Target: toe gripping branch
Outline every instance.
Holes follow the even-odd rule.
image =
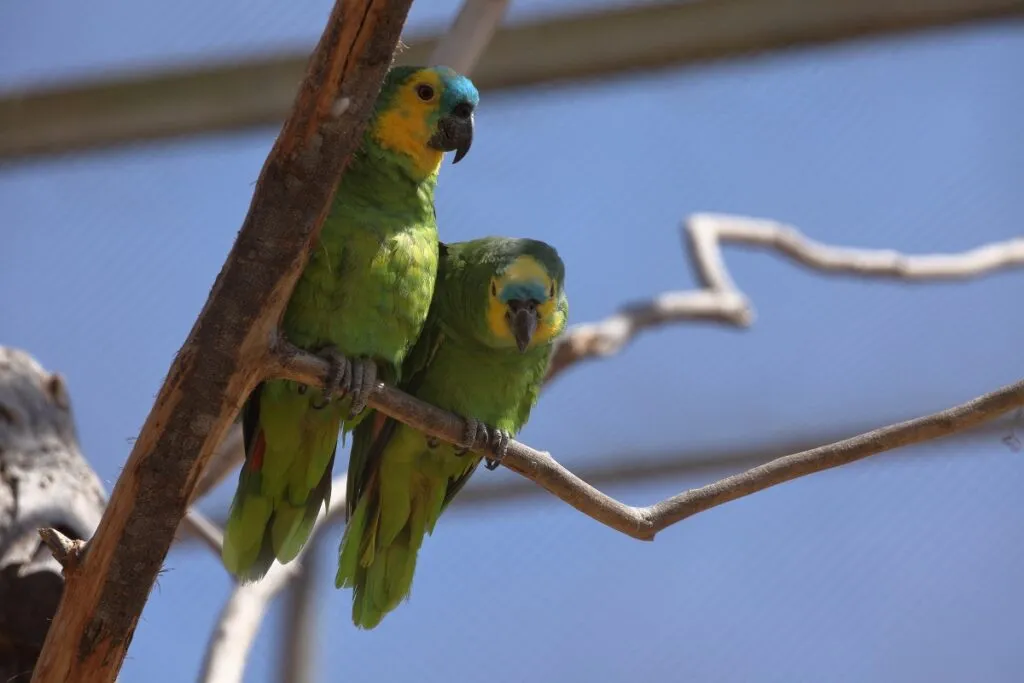
[[[472,417],[464,417],[466,425],[462,441],[459,445],[462,450],[457,454],[461,455],[470,450],[478,443],[483,443],[494,454],[485,456],[485,466],[489,471],[497,468],[506,455],[511,437],[510,433],[485,424]]]
[[[322,409],[331,403],[339,390],[351,396],[351,404],[348,416],[349,420],[364,410],[377,382],[377,365],[371,358],[359,357],[352,360],[341,354],[333,347],[327,347],[318,354],[329,363],[329,369],[325,378],[321,401],[312,405],[316,409]]]

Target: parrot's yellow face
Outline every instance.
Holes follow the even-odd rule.
[[[540,262],[530,255],[520,255],[500,274],[491,278],[489,290],[488,315],[488,329],[498,340],[516,345],[521,352],[550,343],[564,328],[566,322],[564,313],[558,306],[560,287]]]
[[[417,175],[425,178],[438,172],[445,151],[456,151],[456,163],[467,153],[472,142],[473,124],[473,113],[478,100],[476,89],[468,79],[445,67],[432,67],[411,70],[398,82],[385,85],[387,91],[381,91],[386,103],[376,116],[371,129],[372,136],[382,148],[408,157]]]

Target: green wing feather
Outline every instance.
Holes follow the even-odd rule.
[[[349,460],[346,496],[346,520],[350,519],[352,515],[383,447],[390,439],[400,423],[391,418],[380,419],[374,410],[372,417],[362,422],[354,430]],[[425,323],[417,340],[407,355],[401,367],[401,381],[398,386],[407,393],[414,395],[422,382],[429,364],[445,339],[439,320],[438,300],[433,298]],[[442,281],[447,255],[447,245],[439,241],[437,281]]]

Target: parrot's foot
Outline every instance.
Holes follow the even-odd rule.
[[[335,347],[329,346],[320,350],[318,354],[328,362],[329,368],[324,380],[320,401],[311,404],[314,409],[318,410],[324,408],[331,403],[335,394],[341,386],[347,376],[350,363],[346,357],[338,353]]]
[[[329,369],[325,378],[320,401],[312,404],[313,409],[322,409],[331,403],[339,389],[351,395],[351,405],[348,417],[350,419],[364,410],[370,395],[376,387],[377,379],[377,365],[371,358],[359,357],[351,360],[345,356],[338,353],[335,347],[329,346],[317,353],[329,363]]]
[[[478,439],[484,441],[493,453],[495,457],[486,457],[485,466],[489,471],[497,468],[506,455],[511,437],[509,432],[485,424],[474,418],[468,417],[464,420],[466,424],[462,442],[458,444],[462,450],[456,451],[456,455],[463,455],[471,449]]]
[[[350,371],[346,388],[351,397],[351,401],[348,419],[355,417],[366,408],[369,398],[375,389],[377,382],[377,366],[374,360],[364,357],[359,357],[350,363]]]

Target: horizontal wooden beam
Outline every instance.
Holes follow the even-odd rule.
[[[697,0],[688,2],[658,3],[555,18],[504,27],[496,33],[473,76],[483,91],[599,77],[626,71],[672,67],[769,51],[988,20],[1024,17],[1024,0]],[[280,124],[289,109],[305,68],[307,49],[241,62],[185,67],[168,72],[113,76],[98,82],[52,86],[32,91],[0,93],[0,160],[79,151],[135,142]],[[421,63],[427,60],[438,38],[413,39],[398,60],[404,63]]]

